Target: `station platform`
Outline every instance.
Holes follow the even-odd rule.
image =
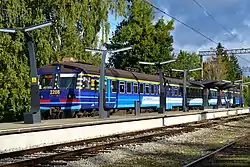
[[[82,140],[123,133],[144,130],[168,126],[211,119],[242,114],[249,114],[250,112],[249,108],[229,108],[225,109],[218,109],[186,112],[176,111],[166,112],[162,114],[154,113],[142,113],[138,116],[133,115],[119,116],[111,116],[105,119],[97,117],[79,118],[48,120],[42,120],[42,123],[36,124],[24,124],[24,122],[6,123],[0,123],[0,152],[9,152],[31,148],[51,145],[56,144]]]
[[[75,127],[92,125],[99,124],[103,124],[128,121],[136,120],[140,120],[156,118],[165,117],[177,116],[195,114],[207,112],[215,112],[227,110],[227,111],[240,109],[242,108],[219,108],[221,109],[216,109],[198,110],[186,112],[178,111],[165,111],[167,112],[161,114],[156,112],[148,113],[142,113],[138,116],[133,115],[135,114],[130,114],[119,116],[116,115],[112,116],[112,115],[108,118],[102,119],[104,118],[94,117],[74,118],[60,119],[42,120],[41,123],[35,124],[24,124],[24,121],[18,122],[4,123],[0,123],[0,135],[4,135],[8,134],[19,133],[32,132],[46,130],[51,130],[65,128],[70,128]]]

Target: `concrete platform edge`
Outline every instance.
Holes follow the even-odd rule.
[[[92,122],[75,123],[69,124],[49,125],[33,127],[17,128],[14,129],[0,130],[0,136],[5,135],[17,134],[24,133],[37,132],[41,131],[54,130],[70,128],[75,128],[85,126],[89,126],[105,124],[109,124],[125,122],[137,121],[144,120],[154,119],[171,117],[175,117],[187,115],[194,115],[199,114],[212,113],[221,112],[239,110],[246,109],[250,109],[250,108],[231,108],[229,109],[216,109],[203,111],[187,112],[183,113],[183,112],[178,113],[174,115],[167,115],[167,112],[156,116],[136,116],[128,118],[122,118],[115,120],[106,119],[98,121]]]

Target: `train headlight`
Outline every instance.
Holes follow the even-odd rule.
[[[40,95],[41,100],[43,97],[43,95]]]
[[[73,94],[69,94],[68,97],[70,99],[75,97],[75,95]]]

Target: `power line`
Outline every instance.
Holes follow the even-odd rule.
[[[222,27],[222,29],[224,29],[228,34],[237,39],[237,36],[235,35],[231,32],[224,26],[218,21],[217,20],[203,5],[196,0],[191,0],[194,2],[208,14],[214,21]],[[243,44],[241,40],[240,42]]]
[[[159,11],[175,20],[180,23],[187,27],[195,32],[199,34],[213,43],[217,45],[218,45],[218,42],[216,42],[212,39],[205,35],[199,31],[183,22],[175,17],[167,13],[152,3],[147,0],[144,0],[145,2],[151,6]],[[216,20],[204,7],[198,3],[196,3],[200,6],[205,10],[210,17],[212,16],[212,19],[213,17],[215,21]],[[250,63],[250,61],[238,55],[235,55],[242,59]],[[235,37],[232,33],[227,30],[227,32],[228,32]],[[197,2],[196,0],[195,2]]]
[[[164,11],[147,0],[144,0],[145,2],[151,6],[159,11],[175,20],[180,23],[187,27],[195,32],[199,34],[210,41],[217,45],[218,43],[214,41],[214,40],[207,36],[202,33],[194,28],[188,25],[180,20],[169,14]]]
[[[224,26],[218,21],[217,20],[201,3],[198,2],[198,0],[191,0],[195,3],[207,13],[214,21],[222,27],[222,29],[224,29],[228,34],[232,36],[236,39],[238,39],[237,36],[232,33],[226,28],[224,27],[226,26]],[[248,62],[249,64],[250,62],[250,61],[238,55],[235,55],[242,59]],[[239,39],[240,43],[244,45],[242,41]]]

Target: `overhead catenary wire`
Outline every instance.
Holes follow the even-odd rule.
[[[180,23],[192,30],[202,36],[207,39],[213,43],[217,45],[219,43],[215,41],[209,37],[202,33],[196,29],[187,24],[173,16],[169,14],[152,3],[147,0],[144,0],[145,2],[151,6],[159,11],[175,20]]]
[[[236,39],[238,39],[240,43],[244,45],[242,41],[241,40],[237,38],[237,36],[232,33],[224,26],[218,21],[217,20],[200,2],[197,1],[199,0],[192,0],[193,2],[205,11],[207,15],[213,19],[216,23],[220,25],[222,29],[223,29],[230,35]],[[239,55],[235,55],[242,59],[249,63],[250,63],[250,61],[244,58]]]
[[[215,22],[221,26],[221,28],[225,30],[228,34],[237,39],[237,36],[235,35],[231,32],[222,24],[206,9],[201,3],[196,0],[191,0],[195,3],[206,12],[207,15],[212,18]],[[243,44],[243,43],[240,39],[240,43]]]

